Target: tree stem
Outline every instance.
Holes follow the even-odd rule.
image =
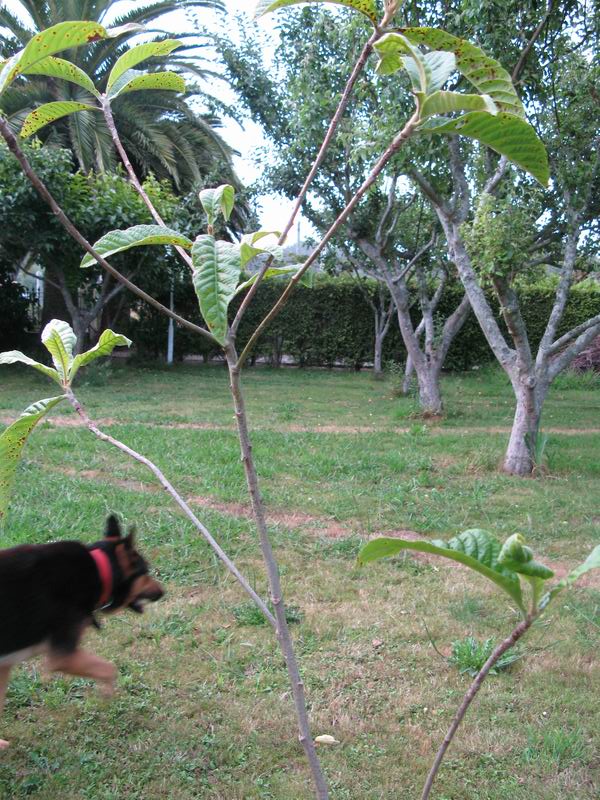
[[[420,121],[419,111],[416,111],[397,135],[374,166],[366,179],[299,270],[295,274],[278,300],[259,325],[250,338],[239,358],[239,366],[243,365],[256,341],[275,316],[280,312],[304,274],[316,260],[341,226],[348,218],[361,199],[375,182],[388,162],[411,136]]]
[[[384,17],[364,46],[347,82],[334,115],[331,120],[323,142],[295,202],[290,216],[279,238],[278,243],[283,245],[293,225],[305,199],[309,189],[322,163],[348,105],[355,85],[362,72],[373,49],[374,44],[380,39],[397,10],[395,6],[386,8]],[[242,302],[231,327],[235,336],[240,322],[259,287],[267,270],[274,260],[270,257],[261,269],[256,280]]]
[[[124,165],[131,182],[145,204],[156,223],[161,226],[166,227],[163,219],[147,194],[138,178],[122,143],[115,124],[109,100],[105,95],[102,99],[102,110],[114,145]],[[193,264],[191,256],[181,247],[176,246],[175,249],[181,258],[191,270],[193,268]]]
[[[292,639],[286,617],[285,607],[278,568],[267,528],[265,509],[259,486],[257,474],[252,454],[245,403],[241,386],[241,373],[235,348],[232,343],[226,347],[226,355],[230,378],[230,386],[233,399],[241,451],[241,455],[258,531],[260,544],[268,577],[271,597],[277,623],[276,629],[277,637],[287,668],[296,710],[299,733],[299,738],[309,763],[315,789],[318,800],[328,800],[328,789],[316,751],[310,728],[303,683],[300,674]]]
[[[202,523],[157,466],[153,462],[113,437],[100,430],[90,418],[85,410],[70,388],[66,388],[65,393],[71,405],[90,431],[101,440],[114,446],[149,469],[163,487],[208,543],[221,561],[251,598],[272,626],[276,629],[276,620],[265,603],[250,585],[248,581],[242,574]]]
[[[459,727],[463,720],[470,705],[476,696],[490,671],[504,653],[511,649],[530,627],[536,618],[536,614],[530,614],[523,621],[519,623],[508,637],[497,646],[473,681],[467,692],[437,753],[423,789],[421,800],[428,800],[434,782],[446,753]]]

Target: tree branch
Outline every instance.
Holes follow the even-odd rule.
[[[553,10],[555,4],[555,0],[549,0],[548,3],[547,8],[538,25],[521,53],[519,58],[514,68],[511,76],[513,83],[516,83],[524,66],[529,54],[535,43],[541,34]]]
[[[173,319],[184,327],[197,333],[213,343],[217,343],[215,337],[208,331],[173,312],[150,295],[134,284],[124,276],[95,251],[91,244],[86,240],[65,214],[45,185],[33,170],[6,121],[4,117],[0,116],[0,134],[6,142],[8,147],[20,164],[23,171],[36,190],[50,207],[58,220],[73,239],[88,253],[92,256],[101,267],[132,292],[165,315]]]
[[[384,17],[364,46],[348,80],[319,151],[296,200],[289,219],[280,235],[278,243],[283,245],[294,223],[316,174],[322,163],[342,117],[345,112],[355,85],[366,64],[374,45],[384,33],[387,26],[396,12],[397,8],[396,3],[386,7]],[[254,283],[250,288],[240,306],[231,326],[231,335],[235,337],[241,320],[264,278],[267,271],[273,262],[273,258],[269,258],[262,267]],[[242,353],[243,361],[247,357]]]
[[[455,735],[458,728],[462,722],[470,705],[475,698],[488,674],[504,653],[513,647],[516,643],[527,631],[531,626],[535,618],[534,614],[529,616],[521,622],[506,639],[497,646],[473,681],[460,706],[437,754],[424,786],[421,800],[428,800],[432,787],[445,755]]]
[[[345,208],[335,221],[299,270],[290,281],[282,294],[271,310],[261,322],[250,338],[240,356],[239,366],[243,365],[256,341],[275,316],[280,312],[304,274],[312,265],[341,226],[348,218],[351,213],[368,190],[375,182],[387,163],[411,136],[419,123],[419,112],[414,113],[377,162],[369,175],[355,194],[351,201]]]
[[[115,124],[109,99],[105,94],[102,98],[101,103],[103,114],[114,145],[122,161],[129,176],[131,182],[145,204],[157,224],[166,228],[164,221],[147,194],[138,178],[122,143]],[[179,246],[175,246],[175,249],[186,265],[193,270],[193,264],[192,259],[189,253]]]

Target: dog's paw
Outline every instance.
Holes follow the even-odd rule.
[[[8,748],[10,744],[8,741],[1,739],[0,740],[0,750],[4,750]]]

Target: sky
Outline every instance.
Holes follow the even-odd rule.
[[[259,177],[260,171],[254,161],[257,148],[268,146],[260,127],[250,120],[244,121],[243,128],[231,118],[224,118],[224,127],[219,131],[223,137],[241,155],[234,157],[235,168],[242,181],[248,185]],[[292,203],[278,194],[258,197],[258,214],[262,228],[273,230],[280,230],[285,226],[291,211]],[[196,9],[195,14],[201,23],[209,30],[227,29],[227,17],[202,9]],[[165,28],[175,33],[190,30],[190,21],[185,11],[173,13],[165,17]],[[228,15],[242,14],[251,17],[256,4],[255,0],[225,0]],[[234,95],[222,81],[215,80],[207,89],[220,100],[229,103],[233,103]],[[287,242],[292,245],[296,241],[314,233],[311,225],[303,218],[290,234]],[[273,17],[263,17],[259,23],[260,27],[273,38],[274,47],[277,41]],[[11,12],[22,16],[22,11],[18,0],[0,0],[0,6],[4,5]],[[137,0],[122,0],[116,6],[117,14],[125,12],[139,4]]]

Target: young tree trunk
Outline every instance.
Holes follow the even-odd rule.
[[[376,329],[375,335],[374,352],[374,359],[373,376],[376,380],[384,378],[383,377],[382,354],[385,335],[386,334]]]
[[[522,380],[513,381],[513,386],[516,402],[515,413],[509,442],[503,464],[503,471],[509,474],[520,476],[531,476],[537,465],[537,445],[542,408],[548,391],[548,384],[544,382],[536,382],[535,376],[530,376]]]

